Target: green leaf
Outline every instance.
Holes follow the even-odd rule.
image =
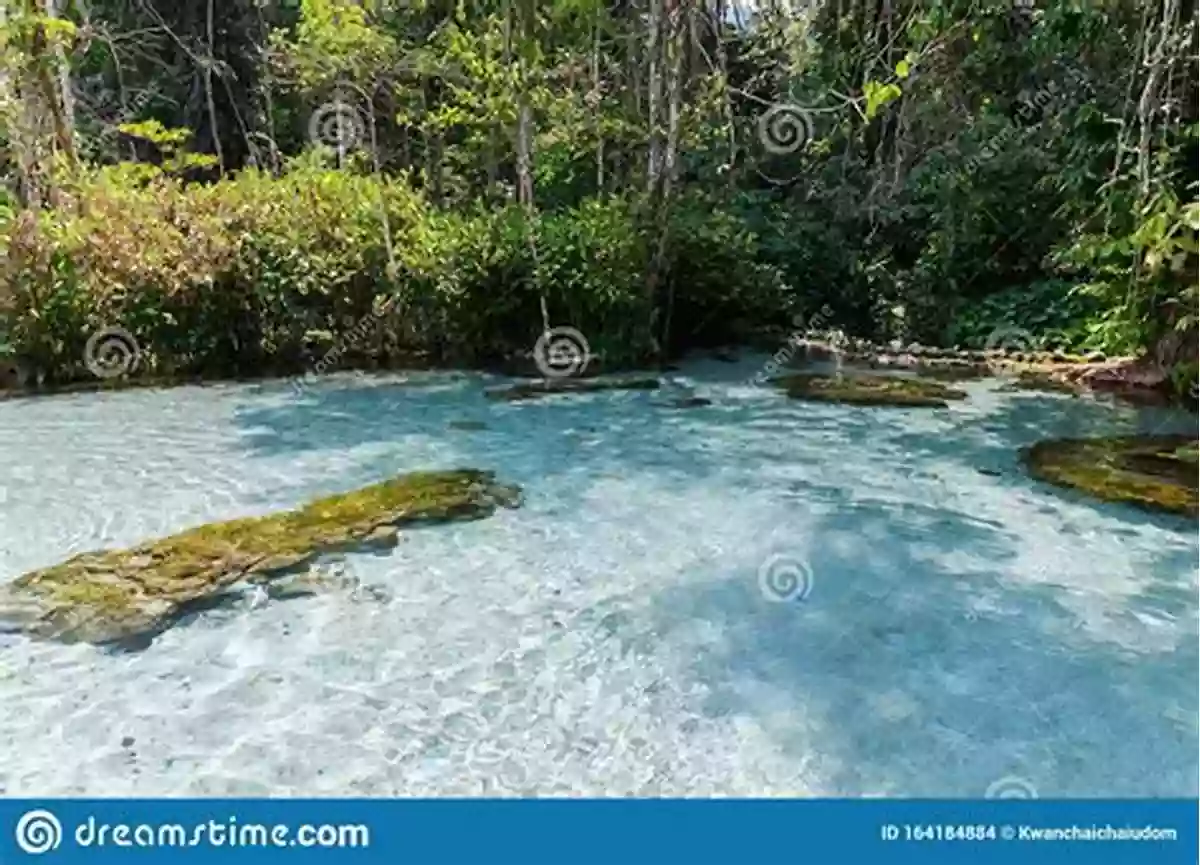
[[[863,87],[863,93],[867,100],[865,114],[868,121],[874,118],[880,109],[889,102],[902,95],[901,89],[895,84],[882,85],[875,81],[867,81]]]

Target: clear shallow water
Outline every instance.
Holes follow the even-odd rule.
[[[1197,795],[1197,538],[1195,524],[1067,495],[1026,479],[1015,449],[1044,437],[1195,430],[1195,417],[1062,398],[998,393],[995,382],[967,383],[972,398],[943,412],[859,409],[799,402],[747,383],[762,361],[686,369],[714,406],[671,411],[651,392],[613,392],[511,405],[484,400],[485,376],[436,374],[370,379],[336,376],[298,398],[285,383],[68,396],[0,404],[0,580],[95,547],[123,546],[208,521],[274,511],[409,470],[466,466],[492,469],[525,487],[525,506],[482,521],[408,531],[392,554],[347,556],[348,572],[387,591],[234,605],[195,616],[134,654],[0,637],[0,793],[11,795],[407,795],[576,794],[981,796],[997,780],[1018,777],[1045,796]],[[812,572],[805,600],[774,604],[763,593],[758,574],[770,560]],[[482,432],[447,428],[457,420],[485,421]]]

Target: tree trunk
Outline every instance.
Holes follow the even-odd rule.
[[[659,309],[659,298],[668,250],[669,213],[677,162],[681,98],[682,26],[685,0],[652,0],[651,35],[648,40],[651,89],[649,95],[651,111],[651,144],[647,177],[649,209],[655,228],[655,241],[646,281],[646,300],[650,317],[650,343],[655,359],[661,359],[669,328],[670,301],[667,305],[667,315],[661,336],[654,331]],[[658,127],[662,112],[663,84],[661,70],[666,67],[667,106],[667,132],[665,142],[661,140]]]
[[[517,174],[517,192],[518,202],[528,210],[532,210],[534,205],[534,191],[532,175],[532,153],[533,113],[526,97],[521,96],[518,107],[516,168]]]
[[[680,130],[680,113],[682,97],[682,65],[684,54],[683,35],[685,31],[683,24],[684,16],[690,17],[691,12],[687,5],[688,0],[678,0],[678,4],[671,12],[668,22],[664,54],[667,67],[667,130],[661,183],[662,187],[658,205],[661,216],[658,243],[652,268],[655,278],[660,281],[664,275],[666,254],[668,248],[669,218],[678,167],[678,157]],[[670,350],[670,332],[674,301],[674,286],[672,281],[668,286],[661,336],[661,347]]]
[[[214,0],[208,0],[206,7],[206,47],[207,53],[203,60],[203,67],[202,74],[205,99],[219,173],[224,174],[225,170],[225,159],[221,141],[217,112],[212,88],[213,70],[215,62],[214,53]]]
[[[22,62],[6,72],[0,83],[0,96],[8,105],[11,146],[15,156],[17,171],[18,198],[25,207],[40,208],[47,199],[53,199],[51,168],[56,154],[65,158],[69,166],[74,166],[78,159],[70,96],[69,68],[63,47],[55,42],[42,21],[58,17],[57,3],[53,0],[37,0],[23,7],[39,19],[26,42],[16,47]]]
[[[1148,50],[1143,64],[1148,71],[1138,105],[1139,135],[1137,169],[1140,191],[1143,198],[1148,197],[1151,186],[1151,143],[1155,115],[1161,102],[1159,84],[1166,67],[1168,46],[1172,38],[1177,10],[1177,0],[1163,0],[1162,12],[1157,41],[1152,51]]]
[[[603,194],[605,185],[605,144],[601,110],[602,98],[602,87],[600,71],[600,25],[599,16],[603,13],[597,9],[597,18],[593,26],[593,37],[591,62],[592,68],[592,95],[595,101],[593,108],[596,120],[596,186],[597,194]]]
[[[728,127],[729,157],[726,169],[728,182],[731,189],[736,187],[737,172],[736,168],[739,154],[737,136],[736,116],[730,86],[728,54],[724,38],[726,7],[725,0],[717,0],[712,19],[718,65],[723,89],[722,107],[724,115],[724,120]]]
[[[652,199],[656,197],[661,185],[661,175],[662,145],[660,136],[662,85],[660,48],[663,12],[663,5],[669,0],[649,0],[650,4],[649,12],[646,57],[648,76],[647,86],[648,122],[647,188]]]

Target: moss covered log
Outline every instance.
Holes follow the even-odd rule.
[[[324,497],[294,511],[209,524],[128,549],[83,553],[54,566],[25,574],[0,589],[0,619],[31,635],[71,642],[103,643],[158,633],[192,605],[210,600],[239,583],[266,582],[306,568],[322,555],[372,546],[394,546],[400,527],[410,523],[481,519],[492,514],[498,506],[514,507],[519,504],[520,489],[497,483],[493,473],[469,469],[408,474],[355,491]]]

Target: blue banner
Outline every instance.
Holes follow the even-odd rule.
[[[883,865],[911,863],[1069,863],[1089,865],[1198,862],[1197,800],[514,800],[119,800],[0,800],[0,863],[71,865],[117,863],[338,862],[390,865],[673,865],[754,865],[767,862],[812,865]]]

